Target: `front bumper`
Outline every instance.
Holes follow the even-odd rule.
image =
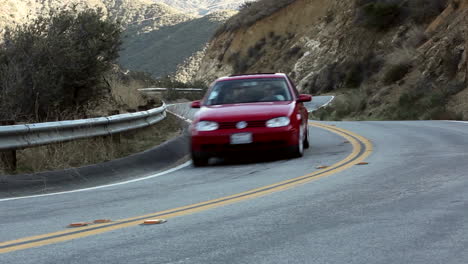
[[[298,129],[291,126],[276,128],[255,128],[238,130],[240,129],[229,129],[206,132],[199,132],[192,129],[191,136],[191,148],[192,152],[205,154],[206,155],[217,155],[222,154],[243,152],[260,151],[264,151],[276,149],[281,149],[296,145],[298,144]],[[252,133],[253,142],[248,144],[230,144],[230,138],[232,134],[241,133],[247,133],[245,132]]]

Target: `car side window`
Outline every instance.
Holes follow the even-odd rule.
[[[222,87],[217,86],[213,88],[207,99],[207,104],[210,105],[216,104],[217,101],[219,101],[219,96],[221,88]]]

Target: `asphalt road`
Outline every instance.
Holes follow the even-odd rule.
[[[236,194],[320,171],[317,166],[334,164],[343,160],[364,145],[348,144],[342,137],[323,128],[310,127],[311,147],[302,159],[280,160],[273,159],[235,164],[220,162],[208,168],[187,167],[171,173],[143,181],[91,191],[15,200],[0,201],[0,253],[0,263],[274,263],[468,263],[468,124],[443,121],[416,122],[322,122],[357,134],[370,140],[374,149],[366,159],[369,165],[357,166],[353,165],[329,175],[262,196],[236,200],[214,208],[206,208],[192,213],[169,217],[166,224],[146,226],[131,223],[119,226],[109,231],[25,249],[18,245],[12,250],[5,246],[12,240],[64,230],[68,232],[81,229],[65,229],[68,223],[105,218],[115,220],[126,219]]]
[[[304,104],[310,112],[314,111],[322,107],[326,106],[334,100],[334,96],[314,96],[312,101],[304,103]]]

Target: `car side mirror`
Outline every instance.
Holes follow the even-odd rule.
[[[312,96],[307,94],[300,94],[297,100],[297,102],[308,102],[312,101]]]
[[[201,102],[199,101],[193,101],[191,104],[191,108],[201,108]]]

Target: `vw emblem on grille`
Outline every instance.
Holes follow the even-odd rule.
[[[238,122],[236,125],[236,128],[239,129],[243,129],[247,127],[247,122],[243,121],[240,121],[242,122]]]

